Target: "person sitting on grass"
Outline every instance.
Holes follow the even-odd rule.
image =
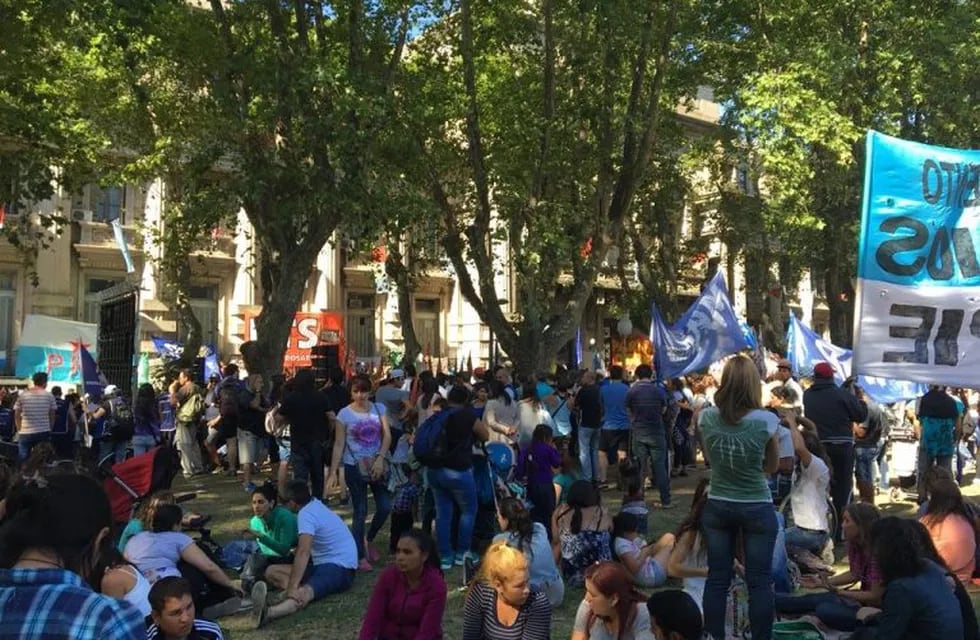
[[[554,514],[552,543],[556,561],[560,559],[560,566],[566,585],[581,587],[584,583],[584,574],[586,569],[597,562],[611,559],[611,534],[612,524],[610,515],[602,509],[599,491],[591,481],[581,480],[573,483],[569,489],[567,503],[564,507],[556,510]]]
[[[960,490],[954,479],[934,480],[930,486],[930,498],[920,520],[927,528],[938,552],[944,561],[962,583],[969,584],[974,573],[977,549],[976,540],[977,533],[971,512],[967,510]]]
[[[679,590],[665,590],[653,594],[647,601],[647,608],[650,617],[651,629],[656,640],[701,640],[703,636],[703,622],[700,607],[687,592]]]
[[[360,631],[359,640],[392,640],[398,638],[408,638],[422,640],[436,640],[443,637],[442,623],[447,597],[447,587],[440,568],[440,562],[434,539],[419,529],[412,529],[400,535],[396,548],[395,563],[381,573],[374,587]]]
[[[241,590],[215,562],[210,559],[191,537],[180,531],[182,516],[181,507],[171,504],[160,504],[153,514],[150,531],[144,531],[132,537],[127,543],[124,553],[125,559],[135,565],[151,584],[165,577],[185,577],[192,585],[195,604],[202,612],[203,617],[211,619],[237,612],[241,605]]]
[[[705,506],[707,502],[710,483],[709,478],[702,478],[695,489],[691,507],[688,514],[678,527],[675,534],[675,543],[668,562],[668,573],[670,577],[683,579],[683,591],[690,595],[700,609],[702,605],[704,590],[708,572],[707,550],[704,538],[701,532],[701,523]]]
[[[529,564],[523,553],[504,542],[493,542],[482,559],[478,575],[470,587],[464,606],[463,640],[550,640],[552,612],[546,594],[530,589]]]
[[[139,509],[135,517],[129,520],[122,532],[117,546],[118,552],[123,553],[129,540],[138,533],[151,528],[153,515],[160,504],[176,504],[175,496],[170,490],[162,490],[154,493]],[[202,516],[197,513],[185,513],[182,520],[182,526],[185,530],[199,527],[210,520],[210,516]]]
[[[111,546],[112,515],[108,498],[98,483],[83,475],[65,474],[22,481],[13,487],[6,496],[6,515],[0,528],[0,602],[0,638],[70,638],[74,640],[140,640],[146,637],[143,617],[137,608],[126,602],[93,592],[90,585],[98,583],[99,578],[93,570],[103,549]]]
[[[571,640],[653,640],[648,609],[644,604],[647,597],[635,589],[629,574],[621,564],[610,561],[596,563],[589,568],[585,575],[586,594],[579,607],[575,619]]]
[[[277,488],[268,482],[256,488],[251,497],[251,505],[254,514],[249,523],[249,528],[242,532],[246,538],[254,538],[261,553],[273,564],[287,563],[292,561],[292,551],[298,541],[297,518],[296,514],[278,503]]]
[[[319,500],[311,497],[309,486],[302,480],[293,480],[286,485],[284,495],[287,507],[298,515],[298,541],[293,563],[289,565],[272,565],[265,571],[265,578],[269,583],[285,592],[286,600],[269,607],[267,601],[268,588],[265,582],[256,582],[251,591],[253,625],[258,630],[266,621],[289,616],[304,608],[311,602],[333,594],[350,590],[358,566],[357,547],[353,536],[341,518]]]
[[[815,593],[799,596],[775,595],[775,608],[781,614],[801,614],[813,613],[827,626],[842,631],[853,631],[857,625],[857,612],[862,607],[879,607],[884,590],[876,558],[873,553],[871,532],[873,524],[880,519],[879,510],[869,503],[858,502],[849,504],[844,513],[841,525],[846,538],[849,570],[829,578],[805,576],[801,579],[801,586],[826,589],[827,593]],[[847,589],[854,584],[859,584],[859,589]]]
[[[891,640],[938,640],[959,639],[964,637],[963,619],[955,591],[957,580],[951,578],[946,569],[928,558],[923,552],[914,521],[888,517],[878,521],[872,526],[871,537],[875,560],[880,568],[884,592],[880,609],[862,608],[857,615],[865,624],[873,621],[874,637]]]
[[[217,624],[209,621],[195,618],[196,611],[192,595],[192,584],[184,578],[168,577],[160,580],[150,589],[148,598],[152,624],[147,628],[146,640],[223,640],[221,629]]]
[[[651,588],[661,586],[667,580],[667,566],[675,541],[674,535],[668,532],[655,542],[648,544],[638,532],[639,526],[637,517],[630,513],[619,513],[613,519],[614,554],[630,573],[635,584],[642,587]]]
[[[494,537],[494,542],[504,542],[522,551],[528,559],[529,565],[531,588],[545,593],[552,607],[559,607],[563,601],[565,586],[556,564],[546,530],[540,523],[532,521],[530,512],[519,498],[507,497],[500,501],[497,519],[502,532]]]
[[[636,516],[638,531],[641,536],[646,536],[648,528],[649,508],[645,500],[643,486],[644,480],[642,467],[630,459],[620,463],[619,467],[621,480],[624,487],[624,491],[620,513],[628,513]]]

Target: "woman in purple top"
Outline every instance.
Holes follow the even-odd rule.
[[[556,497],[552,478],[561,465],[561,457],[553,443],[553,430],[548,425],[540,424],[533,431],[532,440],[529,446],[521,452],[519,464],[527,483],[527,496],[533,505],[530,511],[532,521],[541,523],[549,533],[553,513],[556,505]]]
[[[443,636],[442,623],[447,597],[447,587],[440,568],[440,561],[433,538],[419,529],[412,529],[401,536],[397,543],[394,565],[388,567],[380,575],[373,590],[359,636],[359,640],[441,640]]]

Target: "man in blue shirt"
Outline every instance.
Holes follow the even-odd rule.
[[[626,395],[625,405],[631,422],[630,432],[632,456],[639,461],[642,469],[649,472],[659,489],[662,509],[671,508],[669,477],[667,470],[667,441],[664,419],[664,414],[668,404],[666,390],[652,380],[654,370],[646,364],[637,367],[636,372],[637,379]]]
[[[599,449],[606,454],[599,456],[599,469],[598,480],[601,485],[606,482],[608,467],[613,461],[622,461],[627,458],[629,441],[629,420],[626,408],[626,397],[630,387],[623,380],[623,368],[617,364],[610,368],[610,378],[608,382],[600,386],[600,394],[603,406],[604,418],[600,434]]]

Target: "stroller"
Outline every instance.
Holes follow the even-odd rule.
[[[916,494],[917,480],[918,450],[919,444],[915,436],[914,425],[905,417],[905,403],[899,403],[887,411],[890,424],[889,445],[890,449],[889,460],[889,497],[892,502],[899,501],[908,497],[908,492]]]
[[[170,489],[174,479],[179,470],[179,459],[175,458],[176,451],[169,447],[160,446],[142,455],[131,458],[113,465],[111,455],[100,461],[98,469],[103,480],[103,487],[110,500],[114,522],[124,524],[132,518],[142,502],[158,491]]]

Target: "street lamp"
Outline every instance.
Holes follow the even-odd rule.
[[[632,332],[633,328],[633,324],[629,316],[624,314],[617,322],[617,333],[622,337],[623,341],[622,363],[625,367],[627,351],[627,338]]]

